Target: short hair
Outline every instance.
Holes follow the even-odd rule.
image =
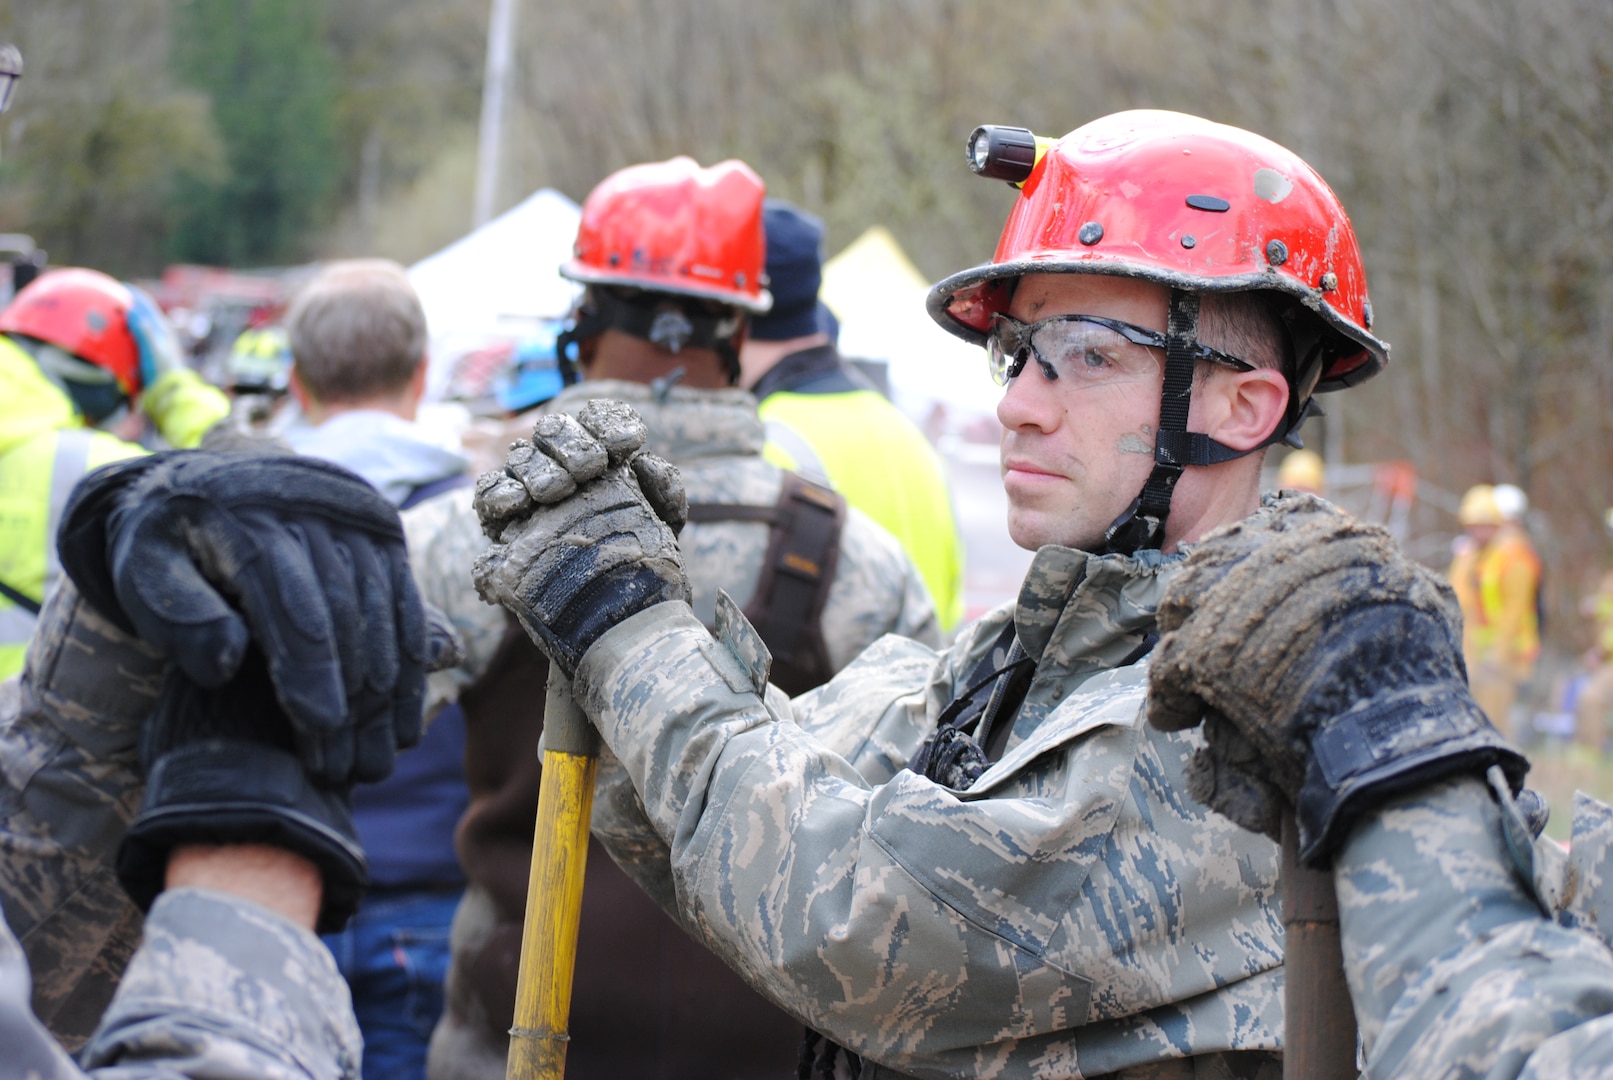
[[[402,266],[386,259],[344,260],[328,264],[293,299],[286,321],[294,369],[310,397],[319,402],[353,402],[393,394],[407,385],[425,359],[427,331],[423,307]]]
[[[1200,342],[1243,360],[1257,368],[1277,369],[1292,383],[1293,379],[1288,332],[1277,307],[1270,298],[1258,292],[1201,292],[1198,338]]]

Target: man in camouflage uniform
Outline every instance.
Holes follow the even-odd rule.
[[[344,802],[354,779],[390,769],[398,746],[417,740],[425,664],[445,646],[428,647],[395,511],[353,474],[298,459],[179,453],[103,468],[80,484],[64,516],[62,562],[68,576],[47,603],[21,675],[0,685],[0,1034],[6,1076],[83,1077],[64,1044],[94,1076],[357,1079],[362,1047],[346,987],[314,929],[335,929],[355,904],[365,874]],[[220,756],[273,778],[257,784]]]
[[[1381,369],[1387,348],[1370,334],[1363,270],[1346,215],[1324,183],[1297,157],[1260,137],[1178,114],[1145,112],[1100,119],[1041,151],[1028,132],[994,132],[972,157],[1000,179],[1025,180],[993,262],[952,277],[932,291],[931,311],[948,329],[985,344],[994,376],[1007,387],[998,410],[1011,536],[1038,553],[1017,600],[967,628],[946,652],[887,637],[820,689],[792,700],[767,685],[768,654],[734,604],[719,601],[715,639],[685,605],[689,592],[671,540],[681,500],[656,463],[631,456],[633,419],[602,408],[578,419],[612,464],[577,468],[578,454],[539,448],[576,493],[532,490],[533,460],[514,454],[504,479],[479,481],[480,514],[498,541],[477,563],[478,587],[513,610],[554,661],[575,674],[575,691],[635,792],[600,799],[595,829],[654,894],[674,900],[685,924],[770,998],[861,1057],[861,1075],[1024,1077],[1276,1076],[1283,1024],[1276,848],[1186,796],[1184,771],[1199,738],[1142,725],[1159,597],[1182,566],[1180,546],[1257,509],[1260,450],[1298,428],[1314,389],[1340,389]],[[1021,171],[998,169],[1007,143]]]
[[[549,402],[532,438],[539,441],[595,397],[630,401],[646,421],[651,449],[678,465],[695,514],[680,537],[696,618],[714,626],[720,586],[775,632],[795,635],[795,690],[819,684],[886,633],[939,645],[935,613],[923,580],[893,537],[824,488],[786,490],[787,474],[761,457],[766,435],[753,396],[737,386],[737,352],[749,312],[763,308],[763,183],[739,161],[703,169],[683,158],[625,169],[604,180],[585,202],[574,258],[561,271],[589,287],[571,337],[584,379]],[[458,832],[458,848],[472,883],[455,919],[447,1012],[433,1039],[429,1071],[434,1080],[504,1076],[539,779],[535,747],[541,720],[543,661],[519,629],[501,639],[509,616],[473,594],[465,570],[487,543],[466,498],[405,513],[412,553],[428,600],[449,612],[481,660],[459,692],[467,723],[467,768],[474,798]],[[567,1065],[569,1076],[776,1077],[791,1068],[801,1035],[801,1025],[770,1007],[660,913],[597,849],[588,864]],[[607,757],[600,797],[633,799],[631,788]],[[783,515],[823,527],[824,550],[790,549],[806,532]],[[789,582],[808,582],[793,610],[778,601]],[[675,913],[670,894],[654,897]],[[643,839],[636,830],[616,849]],[[665,844],[649,837],[661,861]]]
[[[1295,811],[1301,859],[1334,872],[1343,954],[1368,1077],[1566,1079],[1613,1074],[1613,807],[1577,795],[1570,850],[1533,838],[1545,818],[1518,787],[1528,763],[1500,737],[1475,702],[1463,672],[1460,610],[1450,586],[1400,553],[1389,536],[1307,496],[1291,496],[1202,542],[1167,592],[1159,620],[1165,633],[1152,662],[1149,725],[1173,731],[1205,722],[1209,744],[1191,768],[1190,792],[1247,827],[1271,833],[1285,808]]]

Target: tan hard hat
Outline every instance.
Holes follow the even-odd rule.
[[[1500,525],[1504,523],[1504,518],[1495,496],[1495,489],[1489,484],[1479,484],[1469,489],[1463,497],[1458,513],[1458,520],[1463,526],[1486,525]]]
[[[1312,450],[1301,449],[1289,453],[1281,462],[1276,485],[1281,489],[1290,489],[1322,494],[1326,489],[1325,465],[1321,457]]]

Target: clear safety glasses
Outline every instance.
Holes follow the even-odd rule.
[[[986,345],[991,376],[1000,387],[1021,374],[1028,358],[1034,356],[1047,380],[1070,379],[1075,386],[1094,385],[1150,376],[1159,370],[1159,351],[1167,347],[1164,333],[1122,321],[1084,314],[1062,314],[1028,324],[1002,313],[994,314]],[[1193,360],[1219,364],[1240,371],[1255,370],[1251,364],[1207,346],[1194,345]]]

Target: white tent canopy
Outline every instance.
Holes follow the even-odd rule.
[[[930,285],[883,226],[874,226],[825,264],[820,297],[840,322],[839,349],[843,356],[887,361],[893,400],[910,415],[920,419],[938,402],[954,413],[989,413],[994,410],[1002,392],[990,379],[982,349],[946,332],[931,319],[924,306]]]
[[[409,276],[424,305],[432,344],[427,396],[437,396],[449,374],[447,367],[457,352],[496,336],[521,336],[537,322],[563,317],[571,310],[578,288],[558,275],[558,267],[569,258],[580,218],[580,208],[557,190],[541,189],[507,212],[410,268]]]

